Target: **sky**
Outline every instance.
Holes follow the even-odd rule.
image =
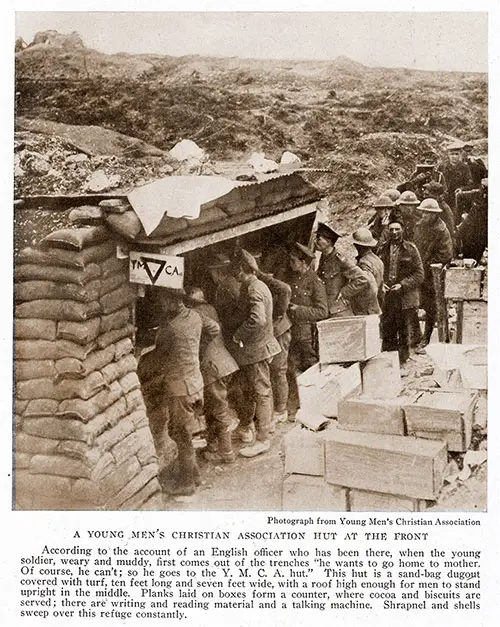
[[[15,33],[29,43],[37,31],[52,29],[64,33],[78,31],[86,46],[104,52],[153,53],[177,56],[193,54],[229,57],[287,59],[333,59],[342,54],[368,66],[400,67],[429,70],[474,71],[484,72],[488,71],[488,13],[467,11],[429,12],[295,12],[168,12],[84,12],[16,11]]]

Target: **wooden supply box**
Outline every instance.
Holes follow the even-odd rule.
[[[463,306],[463,317],[462,344],[479,344],[486,345],[488,337],[487,328],[487,314],[488,304],[484,301],[476,300],[478,301],[464,301]]]
[[[361,390],[361,375],[358,362],[347,367],[332,364],[322,364],[316,363],[297,377],[300,403],[300,412],[306,412],[318,414],[327,417],[336,417],[338,412],[338,401],[349,395],[357,393]]]
[[[366,433],[338,429],[329,431],[325,436],[325,478],[330,483],[358,489],[428,500],[435,500],[442,486],[447,462],[447,450],[445,442],[403,436]]]
[[[416,499],[407,497],[361,490],[351,489],[349,492],[349,507],[350,511],[362,512],[366,511],[377,512],[383,511],[396,512],[400,511],[417,512],[426,510],[427,501],[420,499]]]
[[[381,352],[380,327],[379,315],[369,315],[367,316],[354,316],[342,318],[333,318],[317,322],[319,351],[320,364],[365,361]]]
[[[402,407],[409,399],[401,397],[393,399],[375,399],[365,394],[358,396],[353,396],[339,401],[338,410],[338,423],[340,428],[348,430],[398,435],[405,435],[405,426],[404,415]]]
[[[444,294],[445,298],[450,299],[464,300],[477,299],[481,298],[481,284],[484,268],[482,267],[473,268],[457,267],[450,267],[445,270],[445,283]]]
[[[348,490],[343,487],[330,484],[325,481],[323,477],[313,477],[305,475],[290,475],[284,479],[282,490],[282,510],[287,511],[348,511]]]
[[[388,352],[383,352],[373,357],[361,365],[362,386],[363,394],[376,398],[393,398],[398,396],[401,391],[401,377],[400,370],[399,355],[397,351],[392,351]]]
[[[325,431],[315,432],[297,425],[286,434],[283,439],[283,443],[285,470],[285,474],[302,474],[314,476],[323,476],[325,471],[324,452],[324,443]]]
[[[404,410],[408,434],[421,438],[428,438],[446,441],[449,452],[464,452],[468,450],[471,442],[473,415],[478,396],[476,392],[426,391],[418,394],[411,403],[404,406]]]

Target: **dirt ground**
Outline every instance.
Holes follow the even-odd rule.
[[[283,436],[294,426],[290,423],[278,425],[269,453],[248,460],[239,456],[233,465],[216,465],[204,461],[202,455],[198,456],[202,479],[202,484],[195,495],[187,497],[174,497],[164,496],[165,510],[235,511],[239,510],[276,511],[282,509],[281,499],[282,483],[284,477],[283,452]],[[436,502],[428,502],[427,512],[462,512],[487,511],[487,472],[486,463],[472,468],[470,476],[463,480],[456,478],[457,471],[462,470],[463,454],[449,454],[449,480],[446,481]],[[413,354],[401,370],[404,393],[424,387],[436,387],[432,375],[432,362],[428,356]],[[486,430],[482,428],[475,432],[472,447],[484,450],[486,445]],[[484,426],[485,414],[477,420]],[[481,405],[477,411],[485,412],[485,406]],[[235,442],[237,448],[242,445]]]

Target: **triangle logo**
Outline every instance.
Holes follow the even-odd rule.
[[[166,260],[158,260],[158,259],[141,256],[140,259],[143,264],[144,264],[144,268],[153,286],[158,279],[166,264]],[[149,264],[157,264],[157,267],[153,274],[152,269]]]

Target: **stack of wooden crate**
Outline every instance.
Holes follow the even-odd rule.
[[[283,510],[372,511],[420,511],[426,507],[426,501],[436,501],[444,480],[449,451],[464,452],[470,445],[474,407],[478,395],[472,390],[420,392],[411,396],[402,395],[398,352],[380,352],[378,316],[361,317],[333,319],[318,324],[321,363],[313,368],[324,374],[333,363],[338,370],[330,370],[335,380],[322,388],[335,390],[329,408],[328,399],[324,394],[320,404],[311,405],[313,378],[311,371],[304,373],[307,386],[299,385],[301,412],[322,411],[331,418],[326,429],[315,433],[298,425],[284,437],[285,475],[283,486]],[[354,376],[349,386],[334,385],[336,380],[346,379],[346,371],[354,368],[360,373],[361,385],[354,385]],[[349,356],[359,361],[343,367],[338,364]]]
[[[457,320],[454,339],[456,343],[487,345],[487,276],[483,266],[475,267],[448,267],[445,272],[445,284],[444,297],[449,301],[456,301]]]

